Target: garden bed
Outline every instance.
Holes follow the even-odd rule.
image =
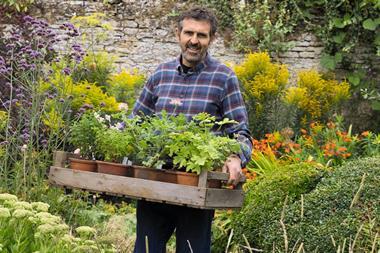
[[[143,178],[138,178],[139,173],[133,173],[133,177],[114,175],[104,173],[75,170],[65,167],[66,160],[70,154],[62,152],[57,152],[55,156],[54,165],[50,167],[49,176],[49,182],[53,185],[59,186],[67,188],[81,189],[93,192],[103,193],[107,195],[123,196],[128,198],[143,199],[150,201],[189,206],[194,208],[211,209],[241,208],[245,194],[241,188],[242,181],[235,189],[219,188],[210,188],[221,186],[228,178],[228,173],[204,171],[199,175],[191,173],[151,169],[152,176],[147,177],[144,172]],[[196,185],[181,184],[182,180],[167,182],[163,182],[163,174],[166,174],[172,178],[180,178],[187,174],[191,177],[196,177]],[[139,166],[130,166],[130,169],[139,169]]]

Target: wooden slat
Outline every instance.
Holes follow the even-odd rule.
[[[210,208],[240,208],[242,205],[244,198],[244,193],[242,190],[222,189],[215,189],[209,188],[207,189],[205,207]]]
[[[199,176],[198,183],[198,187],[202,188],[206,188],[207,184],[208,173],[207,170],[202,170],[202,171]]]
[[[136,197],[148,199],[152,199],[165,201],[181,205],[204,206],[206,193],[206,189],[192,186],[174,184],[136,178],[117,176],[99,173],[79,171],[51,166],[49,174],[49,181],[53,184],[57,185],[108,193],[118,193],[130,197]]]
[[[228,181],[229,177],[229,174],[228,173],[213,171],[209,171],[208,174],[207,178],[210,179],[220,180],[224,181]]]

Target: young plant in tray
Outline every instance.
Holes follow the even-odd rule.
[[[96,156],[98,152],[96,144],[96,135],[99,130],[103,128],[103,124],[99,121],[93,113],[87,113],[82,116],[80,120],[76,122],[71,126],[70,131],[69,141],[75,149],[80,149],[80,154],[82,158],[92,160]]]
[[[219,130],[224,124],[233,124],[237,122],[226,119],[217,123],[216,118],[206,113],[197,114],[189,123],[184,115],[170,116],[165,112],[159,117],[152,117],[145,120],[141,126],[144,130],[144,137],[139,139],[138,148],[138,157],[143,160],[143,164],[149,167],[158,167],[166,163],[167,158],[171,158],[174,168],[183,168],[189,172],[194,172],[198,174],[204,169],[211,170],[216,169],[221,167],[228,156],[231,154],[240,152],[240,145],[236,140],[225,136],[219,136],[214,133],[215,130]]]

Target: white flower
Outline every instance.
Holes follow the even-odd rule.
[[[23,209],[17,209],[13,212],[12,216],[16,218],[22,218],[32,216],[34,213],[31,211]]]
[[[124,103],[120,103],[118,104],[118,108],[121,112],[123,110],[128,111],[128,104]]]
[[[11,216],[9,209],[7,208],[0,207],[0,218],[6,218]]]
[[[16,201],[18,200],[17,196],[7,193],[4,193],[0,194],[0,200],[11,200]]]
[[[181,99],[177,98],[173,99],[172,98],[170,102],[169,103],[169,104],[177,106],[182,106],[183,103],[182,103]]]
[[[109,115],[105,115],[105,119],[110,122],[111,120],[111,116]]]
[[[81,235],[89,235],[97,233],[95,232],[97,231],[93,228],[88,226],[81,226],[77,228],[76,227],[76,232]]]
[[[95,111],[94,116],[98,121],[98,122],[103,123],[105,119],[102,117],[96,112]]]
[[[42,202],[32,202],[32,206],[34,210],[41,212],[47,212],[50,206],[49,205],[49,204]]]
[[[21,209],[32,210],[32,206],[29,202],[21,201],[17,201],[19,202],[15,202],[13,205],[14,208],[17,209]]]
[[[22,153],[23,152],[26,152],[27,148],[27,146],[25,143],[21,148]]]
[[[78,148],[74,150],[74,154],[78,154],[79,156],[80,152],[80,149]]]

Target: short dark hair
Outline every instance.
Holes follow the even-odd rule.
[[[183,20],[186,19],[194,19],[200,21],[207,21],[209,22],[211,27],[210,34],[211,37],[214,36],[217,30],[217,19],[213,12],[208,9],[200,7],[195,7],[191,9],[182,13],[178,18],[177,26],[178,26],[179,31],[182,31],[183,25]]]

